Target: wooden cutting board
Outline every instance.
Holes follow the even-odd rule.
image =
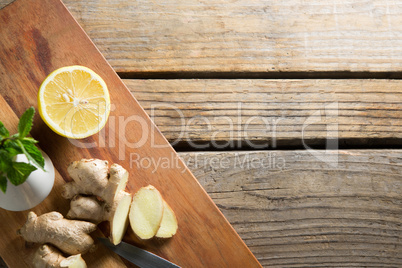
[[[129,229],[124,240],[153,252],[183,267],[260,267],[259,263],[188,169],[184,165],[175,152],[150,119],[66,8],[60,0],[17,0],[0,11],[0,120],[10,129],[15,132],[19,116],[31,105],[37,107],[36,95],[41,82],[52,71],[63,66],[74,65],[83,65],[89,67],[103,77],[109,88],[113,105],[108,124],[100,134],[81,141],[71,141],[55,134],[44,124],[40,117],[36,114],[32,136],[40,141],[39,145],[52,159],[56,169],[56,179],[54,188],[48,198],[32,210],[39,213],[57,210],[65,214],[69,207],[69,202],[60,197],[60,186],[69,179],[66,168],[71,161],[87,158],[96,158],[105,159],[112,163],[118,163],[131,172],[127,190],[133,192],[144,186],[151,184],[157,187],[176,213],[179,224],[179,231],[173,238],[166,240],[152,240],[141,243]],[[30,267],[29,254],[33,249],[25,244],[23,240],[16,235],[16,230],[24,223],[28,212],[10,212],[0,209],[0,255],[10,267]],[[90,267],[133,267],[100,245],[96,253],[84,255]],[[147,161],[169,163],[157,166],[147,164]],[[103,226],[102,232],[107,234],[107,227]],[[99,232],[93,236],[103,235]]]

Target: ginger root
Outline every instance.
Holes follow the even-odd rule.
[[[94,248],[94,242],[90,235],[87,235],[97,229],[96,225],[92,223],[88,222],[65,219],[60,213],[54,211],[49,213],[44,214],[38,217],[34,212],[29,212],[27,220],[23,227],[16,232],[20,235],[28,242],[41,243],[48,243],[53,245],[60,249],[63,252],[72,255],[79,254],[83,254]]]
[[[67,170],[73,181],[63,185],[63,190],[62,195],[65,199],[69,199],[73,198],[76,194],[97,195],[103,198],[102,194],[108,183],[108,162],[96,159],[83,159],[80,161],[76,161],[70,164]]]
[[[63,267],[72,268],[87,268],[85,261],[82,259],[81,254],[73,255],[67,258],[64,257],[61,252],[54,247],[50,245],[45,244],[38,248],[38,249],[35,253],[33,259],[33,263],[35,268],[65,268]]]
[[[109,237],[112,243],[116,244],[120,243],[123,236],[127,228],[128,224],[127,216],[132,198],[129,193],[123,191],[118,195],[117,195],[112,204],[100,201],[94,196],[88,196],[76,195],[71,201],[71,207],[66,217],[69,218],[90,221],[96,224],[105,221],[109,221],[111,232]]]
[[[96,224],[103,221],[109,221],[111,232],[109,238],[113,244],[120,244],[128,225],[128,216],[132,195],[124,191],[128,180],[128,173],[124,168],[117,164],[113,164],[109,170],[107,161],[95,159],[81,159],[83,160],[72,162],[68,168],[68,173],[74,181],[64,185],[62,196],[68,199],[72,199],[70,206],[70,210],[67,215],[67,218],[85,220],[90,221]],[[84,195],[92,195],[90,196],[82,196]]]
[[[75,219],[93,222],[93,223],[97,224],[108,219],[108,209],[106,208],[107,204],[105,202],[101,201],[95,196],[91,196],[75,195],[71,201],[70,205],[70,209],[67,214],[66,217],[70,219]]]

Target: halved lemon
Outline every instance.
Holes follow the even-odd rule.
[[[43,82],[40,87],[38,95],[39,111],[40,115],[44,121],[53,131],[62,136],[75,139],[79,139],[87,137],[97,133],[105,126],[110,110],[110,96],[105,82],[101,77],[89,68],[81,66],[66,66],[58,69],[51,73]]]

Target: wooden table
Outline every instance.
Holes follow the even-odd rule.
[[[402,267],[402,150],[402,81],[402,1],[379,0],[363,1],[261,1],[179,1],[175,0],[145,1],[88,1],[64,0],[65,4],[168,139],[186,162],[199,181],[264,267]],[[11,1],[0,0],[0,8]]]

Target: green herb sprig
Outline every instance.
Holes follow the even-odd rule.
[[[34,145],[39,142],[30,137],[27,137],[32,128],[35,111],[34,107],[29,107],[21,117],[18,126],[18,133],[11,135],[2,122],[0,122],[0,189],[5,193],[7,189],[7,179],[14,185],[19,185],[25,182],[29,175],[38,168],[44,170],[45,161],[39,149]],[[16,155],[25,154],[30,163],[16,162],[14,160]]]

